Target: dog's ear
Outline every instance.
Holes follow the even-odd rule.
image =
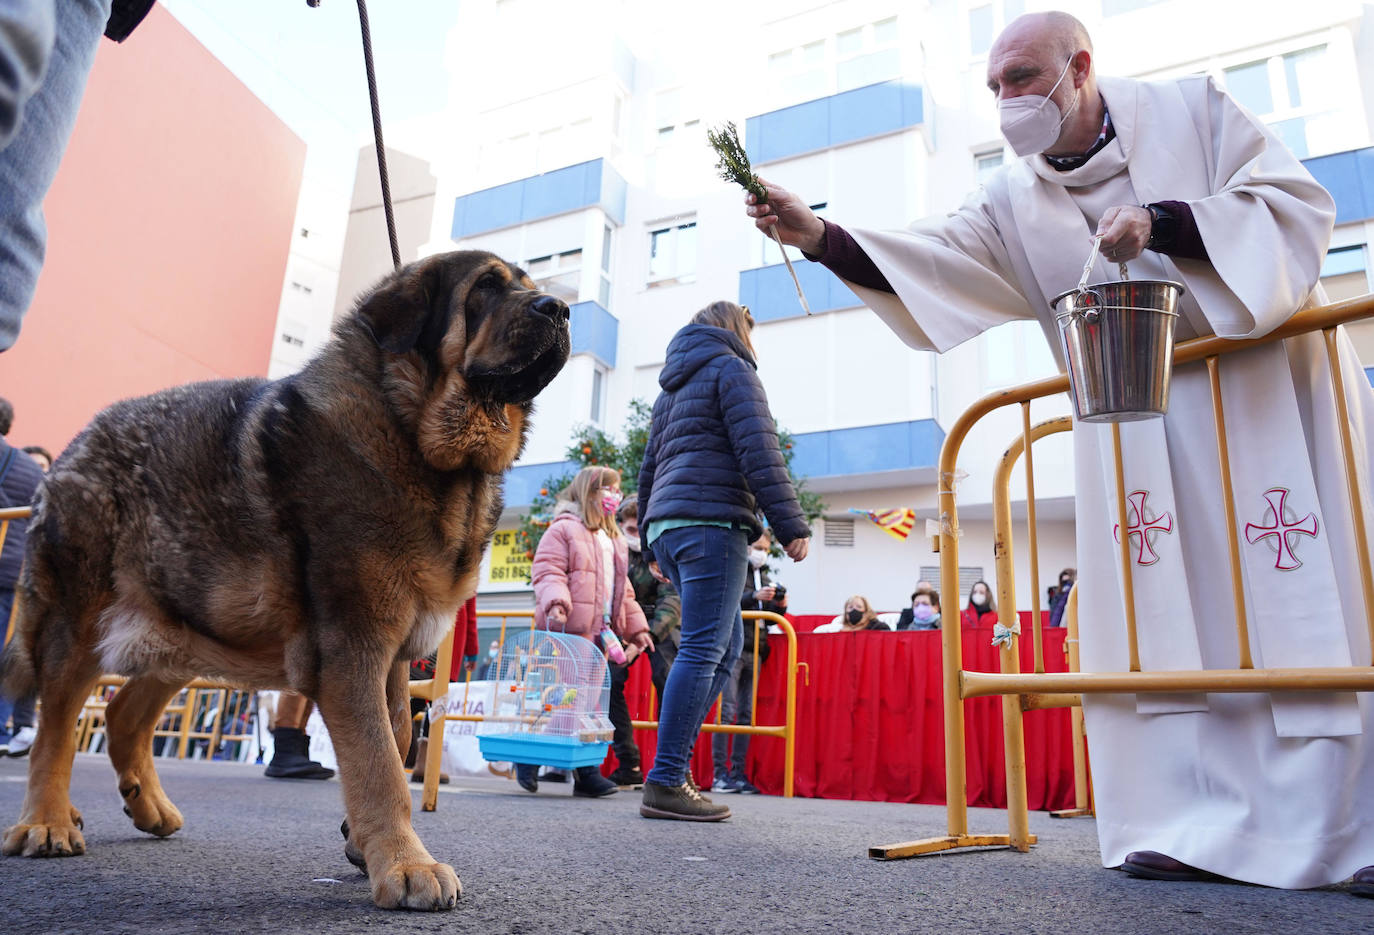
[[[424,334],[435,327],[434,317],[437,312],[446,312],[449,298],[441,295],[441,270],[435,264],[418,264],[402,270],[382,283],[362,301],[357,316],[379,347],[391,353],[403,354],[415,349]],[[440,334],[447,323],[439,323]]]

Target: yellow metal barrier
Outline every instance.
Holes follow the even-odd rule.
[[[30,507],[0,508],[0,550],[3,550],[4,544],[9,531],[9,523],[14,520],[26,520],[30,518],[32,512]],[[13,634],[19,601],[19,595],[16,591],[8,620],[6,622],[4,638],[0,643],[0,647],[7,645]]]
[[[1129,536],[1122,535],[1120,549],[1130,671],[1118,673],[1044,673],[1037,579],[1032,588],[1036,672],[1020,674],[1015,639],[1002,652],[1002,674],[970,672],[963,668],[959,626],[942,628],[947,835],[869,848],[870,858],[893,859],[965,847],[1006,846],[1025,852],[1036,839],[1029,832],[1020,712],[1053,694],[1173,692],[1374,691],[1374,665],[1293,669],[1255,669],[1251,660],[1217,358],[1221,355],[1320,330],[1326,345],[1348,494],[1354,504],[1362,501],[1335,329],[1343,323],[1374,316],[1374,295],[1301,312],[1263,338],[1242,341],[1213,337],[1195,339],[1175,346],[1174,365],[1205,360],[1209,373],[1221,471],[1240,662],[1236,670],[1141,672],[1136,627]],[[939,460],[939,483],[941,592],[958,594],[959,533],[955,487],[959,451],[972,426],[989,413],[1009,405],[1022,405],[1023,438],[1007,452],[994,496],[1008,498],[1009,460],[1025,451],[1032,574],[1036,573],[1033,465],[1029,456],[1033,439],[1061,430],[1057,420],[1032,428],[1028,411],[1032,400],[1064,393],[1070,388],[1065,374],[986,395],[962,414],[947,433]],[[1009,834],[970,834],[968,830],[963,702],[968,698],[1003,694]],[[1374,571],[1362,511],[1352,511],[1362,598],[1374,646]],[[1004,627],[1015,624],[1008,499],[1006,524],[998,526],[998,576]],[[1128,527],[1119,426],[1113,425],[1117,516],[1122,530]],[[1078,808],[1089,808],[1085,778],[1076,784]],[[1076,630],[1070,652],[1077,655]]]

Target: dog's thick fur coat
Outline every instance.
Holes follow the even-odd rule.
[[[453,869],[432,859],[410,826],[410,797],[401,759],[409,744],[408,662],[435,649],[476,586],[481,555],[502,509],[501,476],[522,450],[532,398],[560,371],[569,354],[568,307],[536,290],[526,274],[490,254],[467,251],[427,258],[391,275],[339,322],[329,345],[299,374],[274,382],[252,379],[191,385],[120,403],[100,413],[58,460],[37,498],[28,536],[16,634],[4,660],[5,688],[11,695],[39,691],[43,722],[33,749],[23,814],[2,840],[5,855],[59,856],[83,853],[80,816],[68,798],[76,720],[95,679],[105,672],[129,676],[107,710],[108,744],[126,811],[139,829],[164,837],[182,826],[182,817],[160,787],[151,755],[151,734],[167,702],[193,677],[204,676],[247,687],[290,688],[317,701],[341,766],[351,860],[364,862],[378,905],[422,909],[453,907],[461,887]]]

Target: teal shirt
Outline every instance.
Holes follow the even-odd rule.
[[[735,525],[729,521],[717,520],[691,519],[671,519],[652,521],[649,525],[646,541],[651,547],[653,543],[665,530],[694,526],[713,526],[731,528]]]

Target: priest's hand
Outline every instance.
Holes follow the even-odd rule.
[[[763,179],[759,178],[768,193],[768,201],[760,204],[753,194],[746,193],[746,213],[755,220],[756,227],[767,236],[772,237],[771,227],[776,226],[777,233],[782,242],[800,248],[803,252],[814,255],[820,254],[824,247],[825,228],[823,222],[800,197]]]
[[[1148,210],[1138,205],[1125,205],[1111,208],[1101,218],[1096,233],[1102,236],[1100,251],[1102,256],[1109,261],[1118,263],[1130,261],[1140,256],[1150,239],[1152,226],[1152,216]]]

